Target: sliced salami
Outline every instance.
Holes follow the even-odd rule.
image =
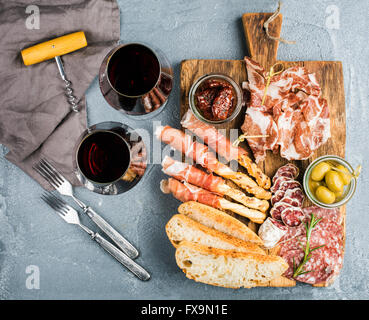
[[[270,217],[271,222],[280,229],[287,232],[288,231],[288,227],[278,220],[271,218]]]
[[[285,196],[278,202],[280,202],[285,203],[290,205],[291,206],[299,207],[300,205],[300,201],[294,198],[289,197]]]
[[[273,184],[274,184],[277,179],[283,177],[289,178],[290,180],[294,180],[295,178],[294,174],[292,172],[288,171],[283,171],[279,173],[278,172],[278,176],[277,173],[273,178],[272,180]]]
[[[303,209],[305,215],[311,216],[312,212],[317,218],[321,218],[328,219],[334,221],[338,224],[340,225],[342,222],[343,216],[339,208],[331,209],[329,209],[319,208],[315,206],[310,206],[312,207],[307,207]]]
[[[299,173],[299,169],[294,164],[290,163],[287,164],[279,168],[275,174],[272,180],[274,184],[274,182],[277,178],[282,176],[286,177],[290,177],[291,179],[295,179],[298,177]]]
[[[277,220],[281,220],[281,212],[285,209],[289,207],[290,207],[290,205],[286,203],[277,202],[272,208],[270,211],[270,215],[273,216],[271,217]]]
[[[272,195],[271,202],[272,206],[273,206],[277,203],[284,197],[285,191],[278,190],[273,196]]]
[[[315,284],[322,283],[328,281],[336,274],[337,274],[342,266],[342,252],[334,248],[328,247],[325,246],[317,250],[312,252],[311,257],[308,262],[304,266],[304,271],[308,271],[310,272],[297,276],[295,279],[299,281],[311,284]],[[302,250],[290,250],[282,256],[290,266],[284,275],[289,278],[293,278],[293,262],[295,265],[299,265],[303,259],[304,253]]]
[[[322,246],[311,253],[311,257],[304,266],[304,271],[310,271],[293,279],[310,284],[316,284],[330,281],[337,275],[342,267],[343,259],[343,228],[341,224],[342,220],[339,209],[332,210],[319,208],[313,206],[302,210],[304,214],[303,221],[308,224],[312,214],[321,219],[312,231],[310,239],[310,247],[314,248]],[[286,277],[293,278],[293,264],[299,265],[303,258],[306,245],[306,231],[304,225],[300,223],[299,227],[289,228],[287,232],[280,241],[280,248],[279,255],[284,258],[289,265],[289,269],[284,274]],[[284,215],[282,211],[281,215],[283,220]]]
[[[293,227],[299,226],[303,220],[305,216],[301,208],[299,207],[295,207],[289,206],[283,210],[280,215],[283,222],[286,226]]]
[[[292,180],[288,180],[280,183],[279,190],[285,191],[289,189],[291,189],[300,188],[302,191],[301,185],[298,181]]]
[[[278,177],[273,184],[273,185],[270,189],[271,192],[274,193],[278,190],[279,190],[282,183],[286,181],[294,181],[290,179],[292,178],[286,177],[280,176],[282,177]]]
[[[297,207],[301,207],[303,203],[304,199],[304,195],[302,190],[299,188],[295,188],[293,189],[287,189],[285,192],[283,198],[279,201],[282,202],[288,203],[290,204]],[[283,201],[285,197],[286,199],[287,200]],[[290,199],[292,199],[292,203],[291,201]]]

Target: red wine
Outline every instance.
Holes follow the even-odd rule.
[[[78,166],[85,177],[93,182],[104,183],[110,183],[120,178],[125,172],[129,166],[130,162],[130,151],[128,146],[121,136],[111,131],[97,131],[86,137],[82,142],[78,150],[77,155]]]
[[[157,57],[152,50],[140,44],[129,44],[117,50],[111,57],[108,64],[107,72],[109,80],[114,89],[123,95],[131,97],[141,96],[151,91],[158,81],[160,74],[160,64]]]

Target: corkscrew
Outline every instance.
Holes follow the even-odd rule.
[[[24,64],[27,66],[51,59],[55,59],[60,75],[65,84],[65,90],[68,102],[71,106],[71,109],[75,112],[79,112],[77,97],[74,96],[71,81],[67,78],[61,58],[62,55],[72,52],[81,48],[87,46],[87,41],[83,31],[79,31],[41,43],[25,49],[21,51]]]

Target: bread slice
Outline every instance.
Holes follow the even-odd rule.
[[[189,201],[181,204],[178,209],[178,212],[185,215],[194,220],[208,227],[213,228],[219,231],[242,240],[250,242],[263,246],[263,241],[259,238],[257,234],[249,228],[243,223],[235,218],[221,211],[206,205],[193,201]]]
[[[185,241],[184,241],[179,244],[175,255],[177,264],[183,271],[187,278],[211,285],[237,289],[242,287],[249,288],[261,285],[282,275],[287,270],[288,265],[281,257],[272,255],[263,255],[247,252],[240,252],[228,250],[217,249]]]
[[[265,251],[255,244],[253,243],[244,241],[203,225],[182,214],[175,214],[168,222],[166,226],[166,232],[171,243],[176,247],[178,246],[180,242],[185,240],[216,248],[247,252],[252,252],[260,254],[266,254]]]

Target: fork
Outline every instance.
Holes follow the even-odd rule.
[[[50,193],[44,193],[41,197],[45,202],[59,214],[66,222],[70,224],[74,224],[79,226],[86,232],[90,235],[93,240],[97,242],[100,246],[116,259],[136,276],[141,280],[145,281],[150,279],[150,274],[143,268],[135,262],[124,253],[104,238],[99,234],[94,232],[80,222],[79,216],[77,211],[61,199]]]
[[[90,207],[85,204],[80,200],[75,197],[73,192],[73,188],[71,184],[49,161],[45,159],[41,159],[33,168],[51,184],[60,194],[71,197],[82,209],[84,213],[88,215],[95,224],[107,235],[114,241],[121,250],[127,254],[130,258],[135,259],[139,254],[136,248],[129,242],[120,234],[105,220],[97,213]]]

